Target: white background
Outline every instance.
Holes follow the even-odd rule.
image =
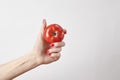
[[[120,80],[120,0],[0,0],[0,64],[13,60],[23,55],[32,49],[33,45],[35,41],[41,25],[42,19],[45,18],[49,24],[53,23],[57,23],[61,25],[62,27],[66,28],[68,32],[64,40],[66,42],[66,46],[63,48],[62,55],[59,61],[52,63],[52,64],[40,66],[16,78],[15,80]]]

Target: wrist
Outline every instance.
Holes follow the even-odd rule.
[[[41,59],[40,55],[33,51],[31,51],[29,55],[29,56],[33,58],[35,65],[40,66],[38,65],[42,65],[43,61],[42,63],[42,57]]]

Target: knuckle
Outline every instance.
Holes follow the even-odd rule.
[[[58,48],[60,49],[57,51],[61,52],[62,50],[62,48]]]
[[[65,42],[63,42],[63,46],[65,46]]]

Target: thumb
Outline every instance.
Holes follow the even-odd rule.
[[[39,33],[37,37],[36,44],[40,44],[43,39],[44,29],[45,31],[46,25],[46,21],[47,20],[43,19],[41,28],[40,29]]]
[[[41,34],[43,35],[45,29],[47,25],[46,20],[47,19],[43,19],[41,29]]]

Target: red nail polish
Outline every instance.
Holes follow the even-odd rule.
[[[50,46],[53,47],[54,45],[55,44],[51,43]]]
[[[48,53],[49,56],[51,56],[51,53]]]
[[[47,49],[46,53],[50,56],[51,54]]]
[[[47,55],[49,52],[47,49],[46,51]]]
[[[64,30],[64,34],[67,34],[67,32],[68,31]]]

